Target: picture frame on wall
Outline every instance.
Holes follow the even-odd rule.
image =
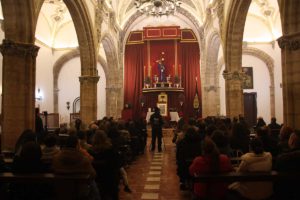
[[[242,84],[243,89],[253,89],[253,67],[242,67],[242,70],[245,74],[245,79],[243,81],[243,86]]]
[[[157,103],[157,106],[160,110],[160,114],[163,116],[167,116],[167,104],[165,103]]]

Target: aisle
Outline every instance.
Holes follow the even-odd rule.
[[[148,142],[147,149],[144,155],[139,156],[137,160],[130,165],[126,170],[128,174],[130,188],[132,189],[132,193],[127,193],[123,191],[123,186],[120,186],[120,199],[123,200],[159,199],[160,200],[189,200],[190,196],[189,192],[184,192],[180,191],[179,186],[179,180],[176,174],[175,149],[174,145],[171,141],[171,137],[164,137],[165,148],[161,153],[149,151],[149,143],[151,139],[148,136]]]

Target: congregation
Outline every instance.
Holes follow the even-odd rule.
[[[256,126],[249,127],[242,116],[231,121],[231,118],[209,117],[198,120],[191,118],[186,122],[182,117],[174,129],[174,136],[172,141],[176,146],[176,156],[177,172],[180,182],[179,189],[183,191],[188,190],[192,192],[195,199],[252,199],[299,199],[295,182],[241,182],[227,183],[223,182],[205,183],[193,183],[193,178],[203,174],[219,174],[233,171],[244,172],[267,172],[273,170],[285,172],[296,172],[300,165],[300,131],[276,123],[276,119],[272,118],[271,123],[267,125],[262,118],[258,118]],[[37,140],[37,134],[30,130],[25,130],[21,135],[16,144],[12,163],[8,164],[1,160],[1,172],[28,173],[35,173],[52,172],[56,174],[90,174],[90,181],[79,193],[81,199],[94,199],[115,200],[119,199],[119,188],[121,182],[125,192],[132,192],[129,186],[126,169],[133,161],[143,154],[146,148],[147,132],[147,123],[142,119],[138,122],[117,120],[105,117],[103,119],[91,123],[86,131],[80,120],[76,120],[74,126],[69,129],[63,128],[58,129],[51,133],[46,133],[41,140]],[[1,196],[10,199],[53,199],[53,187],[47,183],[35,185],[17,184],[1,184]]]

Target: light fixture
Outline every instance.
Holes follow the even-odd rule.
[[[173,14],[180,5],[182,3],[181,0],[135,0],[135,5],[136,7],[141,13],[158,17],[159,16]]]
[[[35,99],[39,101],[42,101],[43,99],[43,94],[40,89],[41,88],[38,88],[36,94],[35,95]]]
[[[66,103],[67,110],[71,109],[70,108],[70,102],[68,100]]]

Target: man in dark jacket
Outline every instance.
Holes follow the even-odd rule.
[[[161,152],[162,148],[161,149],[162,139],[162,131],[163,119],[161,115],[160,114],[160,109],[157,107],[155,107],[154,115],[153,113],[150,117],[150,121],[152,129],[152,142],[151,151],[153,151],[155,150],[156,138],[158,139],[158,151]]]

